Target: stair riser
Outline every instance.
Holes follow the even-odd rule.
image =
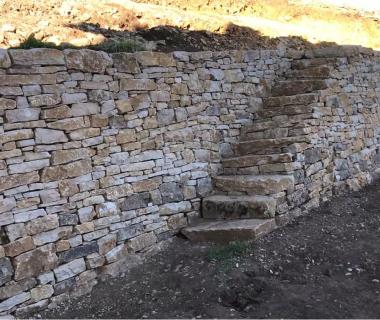
[[[308,81],[288,81],[281,83],[276,84],[271,90],[272,96],[289,96],[307,93],[313,92],[314,91],[326,89],[327,87],[326,83],[322,80],[312,80]]]
[[[302,106],[307,105],[314,103],[318,101],[318,94],[311,93],[309,94],[304,94],[292,96],[288,96],[270,97],[263,100],[263,107],[264,109],[268,108],[279,107],[291,106],[300,105]]]
[[[208,219],[247,219],[258,218],[260,219],[271,218],[275,216],[276,202],[274,201],[271,203],[257,203],[245,201],[239,201],[235,202],[229,201],[223,202],[209,201],[204,198],[202,205],[202,214],[203,218]]]
[[[243,241],[256,240],[266,234],[277,228],[276,224],[275,219],[267,219],[269,220],[264,220],[264,222],[256,227],[252,228],[236,228],[226,229],[222,228],[219,230],[216,228],[212,230],[193,230],[185,228],[181,231],[187,238],[193,242],[211,242],[225,244],[234,241]]]
[[[265,156],[246,156],[244,157],[227,159],[223,160],[222,164],[224,168],[237,168],[252,167],[262,165],[279,163],[288,162],[292,162],[292,156],[289,152],[288,154],[271,155]]]
[[[214,182],[216,190],[227,192],[246,192],[247,194],[268,195],[279,193],[283,191],[290,190],[294,189],[294,180],[292,181],[288,180],[281,183],[274,181],[269,180],[253,181],[248,182],[237,179],[233,181],[232,180],[226,181],[216,178]]]
[[[317,67],[310,67],[306,69],[302,70],[294,70],[289,73],[289,78],[300,79],[326,79],[330,77],[331,75],[331,71],[329,67],[324,66],[321,66]]]
[[[312,59],[307,59],[297,60],[292,62],[292,69],[302,70],[305,69],[319,67],[326,65],[335,63],[336,62],[336,58],[316,58]]]

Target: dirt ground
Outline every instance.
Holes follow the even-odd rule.
[[[147,50],[167,51],[180,50],[192,51],[246,49],[290,47],[296,49],[310,48],[315,45],[325,46],[331,43],[360,45],[373,48],[380,48],[380,37],[379,18],[371,14],[347,8],[328,7],[318,4],[308,5],[286,0],[245,0],[241,1],[223,0],[138,0],[134,1],[126,0],[0,0],[0,48],[26,48],[43,46],[74,47],[88,47],[109,52]],[[31,36],[38,41],[30,41]]]
[[[91,294],[66,302],[53,310],[48,310],[39,315],[45,318],[379,318],[380,312],[380,181],[358,192],[338,197],[252,244],[237,243],[223,247],[208,245],[194,245],[181,238],[175,239],[168,248],[152,256],[143,265],[132,269],[124,276],[99,283]]]

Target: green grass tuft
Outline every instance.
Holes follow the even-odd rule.
[[[137,41],[129,40],[124,40],[120,41],[111,41],[102,43],[98,45],[90,46],[89,45],[89,49],[104,51],[109,53],[128,52],[132,52],[144,50],[143,46],[136,42]]]
[[[19,49],[23,49],[40,48],[52,48],[61,49],[61,47],[53,43],[49,42],[45,42],[41,40],[35,38],[34,34],[31,34],[26,40],[17,47],[15,48]]]
[[[239,241],[234,241],[224,246],[220,246],[211,248],[208,253],[208,258],[210,261],[219,262],[230,263],[233,259],[244,256],[248,253],[249,245],[248,243]]]

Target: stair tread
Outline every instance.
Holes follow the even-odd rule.
[[[264,98],[263,101],[264,105],[264,109],[271,107],[285,106],[292,105],[303,105],[312,103],[318,101],[319,94],[317,93],[302,93],[304,94],[299,94],[288,96],[280,96]]]
[[[294,188],[294,175],[278,175],[266,174],[264,175],[240,175],[238,176],[234,175],[218,176],[214,178],[215,186],[220,189],[226,191],[233,191],[246,192],[250,194],[265,195],[274,194]]]
[[[320,90],[327,88],[327,83],[323,80],[283,80],[274,85],[272,89],[272,97],[281,96],[292,96],[300,94],[307,93]]]
[[[212,220],[200,219],[196,224],[182,229],[182,234],[190,240],[196,242],[201,242],[206,241],[223,243],[238,240],[254,240],[263,235],[275,229],[276,225],[275,219],[247,219],[225,220]]]

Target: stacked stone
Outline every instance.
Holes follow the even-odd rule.
[[[67,50],[41,49],[0,51],[0,314],[15,313],[19,315],[46,307],[49,303],[60,301],[74,291],[79,294],[90,290],[101,273],[116,274],[126,264],[125,259],[136,253],[148,251],[158,242],[168,239],[199,215],[201,199],[213,191],[212,179],[221,174],[237,175],[227,182],[231,185],[239,183],[239,175],[272,175],[258,191],[266,194],[266,188],[277,191],[275,201],[258,198],[259,206],[271,215],[310,208],[344,186],[359,187],[369,181],[379,159],[378,56],[372,52],[355,51],[353,55],[339,47],[340,57],[334,51],[306,53],[302,52],[269,50],[195,53],[177,52],[170,54],[146,52],[109,54],[87,50]],[[311,91],[302,98],[291,98],[299,86]],[[237,150],[250,156],[247,162],[232,157]],[[308,89],[300,79],[313,79],[314,84]],[[278,81],[292,80],[293,85],[278,85]]]
[[[211,177],[221,170],[221,154],[230,154],[232,143],[238,141],[241,126],[252,123],[267,86],[290,60],[273,51],[176,53],[170,54],[146,52],[109,54],[87,50],[32,49],[0,51],[0,230],[1,234],[0,313],[23,313],[44,308],[48,303],[64,299],[68,293],[89,290],[96,282],[97,275],[101,273],[115,274],[123,263],[122,259],[134,253],[146,251],[154,244],[170,237],[199,214],[200,200],[212,190]]]

